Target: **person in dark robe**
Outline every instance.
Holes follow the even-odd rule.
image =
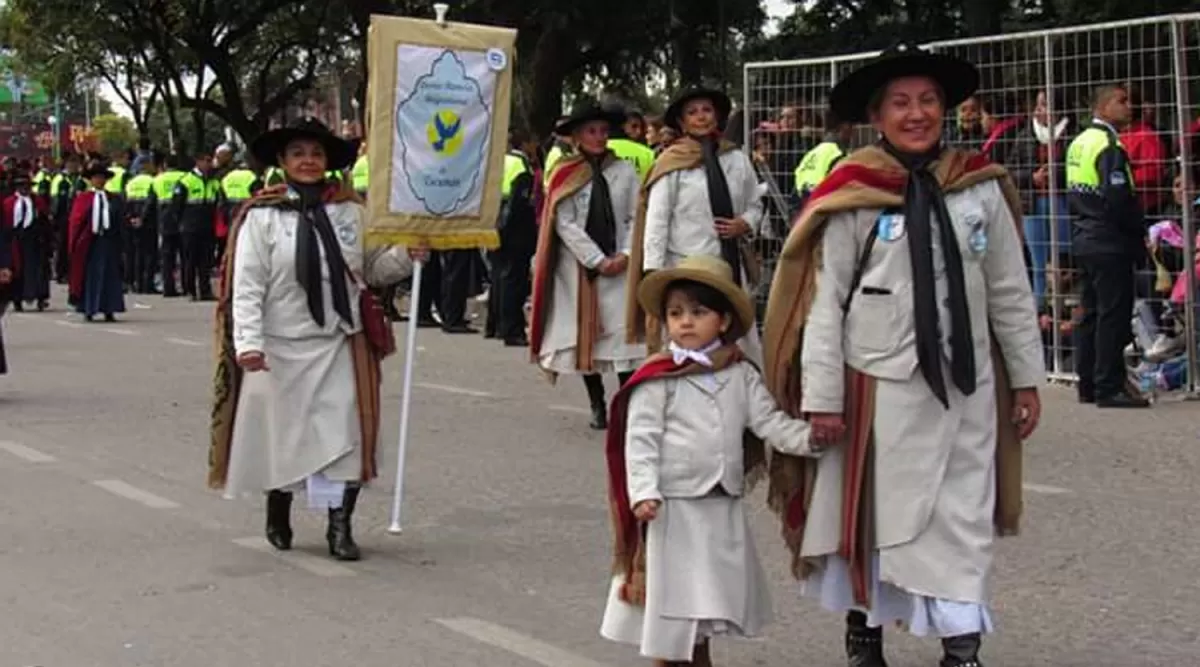
[[[13,245],[12,230],[4,220],[0,220],[0,320],[7,309],[11,293],[11,287],[14,275],[13,266]],[[7,365],[3,337],[2,327],[0,327],[0,375],[7,374]]]
[[[109,196],[103,188],[113,173],[102,163],[92,163],[81,174],[91,187],[74,199],[69,219],[69,293],[71,305],[89,321],[93,321],[96,314],[103,314],[106,322],[115,322],[115,314],[125,312],[121,263],[121,203],[118,198]]]
[[[14,172],[13,181],[14,192],[3,199],[1,209],[4,224],[11,232],[14,276],[10,288],[13,309],[19,312],[23,311],[25,303],[35,303],[39,312],[47,310],[50,294],[49,258],[53,248],[53,229],[46,200],[33,195],[28,165],[23,165]]]

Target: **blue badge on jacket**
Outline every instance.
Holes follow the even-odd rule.
[[[906,230],[904,214],[894,213],[884,213],[879,216],[876,225],[877,238],[885,242],[895,242],[904,236]]]
[[[983,220],[972,220],[970,223],[970,232],[967,240],[967,244],[970,251],[976,255],[981,255],[986,252],[988,245],[988,237],[986,227]]]

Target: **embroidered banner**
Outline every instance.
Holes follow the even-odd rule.
[[[369,33],[368,138],[367,157],[371,168],[368,195],[369,222],[367,243],[412,245],[424,241],[433,249],[496,248],[499,244],[496,224],[501,202],[501,186],[509,123],[516,31],[504,28],[386,16],[373,16]]]

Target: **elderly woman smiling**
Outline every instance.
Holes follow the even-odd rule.
[[[1019,201],[1005,171],[977,154],[942,146],[944,113],[975,92],[979,75],[970,63],[902,44],[842,80],[830,94],[833,111],[851,122],[872,124],[882,139],[848,156],[814,192],[786,242],[773,283],[763,330],[768,384],[782,405],[809,420],[815,445],[839,445],[817,463],[780,455],[773,462],[771,498],[782,516],[796,572],[806,579],[805,591],[829,610],[847,613],[846,647],[852,667],[885,667],[881,626],[898,621],[914,633],[942,638],[941,667],[979,667],[980,636],[993,628],[986,602],[994,536],[1015,532],[1020,506],[1020,441],[1035,429],[1041,412],[1037,389],[1044,377],[1040,338],[1018,232]]]
[[[279,165],[287,181],[261,192],[244,207],[231,231],[218,314],[218,363],[209,482],[233,495],[244,492],[267,493],[266,539],[278,550],[291,549],[290,507],[294,490],[306,489],[310,508],[328,510],[327,540],[331,556],[341,560],[357,560],[361,554],[351,534],[351,520],[361,485],[375,476],[375,443],[379,414],[379,360],[364,335],[360,298],[367,285],[387,285],[403,279],[411,272],[411,258],[400,248],[364,248],[365,211],[351,190],[326,179],[327,173],[344,171],[354,159],[356,146],[337,137],[318,122],[309,120],[264,134],[251,145],[252,154],[264,165]]]

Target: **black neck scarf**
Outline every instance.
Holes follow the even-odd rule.
[[[909,172],[904,198],[903,213],[909,239],[909,249],[913,275],[914,318],[918,360],[922,373],[933,393],[947,409],[949,404],[941,357],[941,346],[933,253],[932,225],[936,223],[945,266],[948,295],[947,305],[950,319],[951,376],[955,386],[965,395],[974,394],[977,382],[972,332],[967,300],[962,255],[940,184],[929,166],[942,154],[941,146],[920,155],[901,152],[885,140],[883,149],[898,160]]]
[[[332,225],[325,210],[324,194],[326,183],[304,184],[289,182],[289,200],[299,216],[296,234],[296,247],[295,264],[298,282],[306,292],[308,307],[313,320],[323,328],[326,322],[326,313],[323,299],[320,244],[323,248],[328,271],[334,311],[347,324],[353,324],[347,285],[348,268]],[[295,193],[296,198],[292,198],[291,193]]]
[[[708,136],[697,139],[701,145],[710,206],[714,218],[731,219],[735,217],[731,195],[727,181],[719,160],[720,141],[718,137]],[[739,242],[737,238],[722,238],[720,241],[722,258],[730,265],[735,280],[740,286],[742,283],[742,266]]]
[[[615,253],[617,240],[616,222],[609,187],[603,173],[605,166],[608,162],[608,153],[597,156],[588,155],[587,159],[592,171],[590,200],[585,227],[586,232],[607,258]]]

